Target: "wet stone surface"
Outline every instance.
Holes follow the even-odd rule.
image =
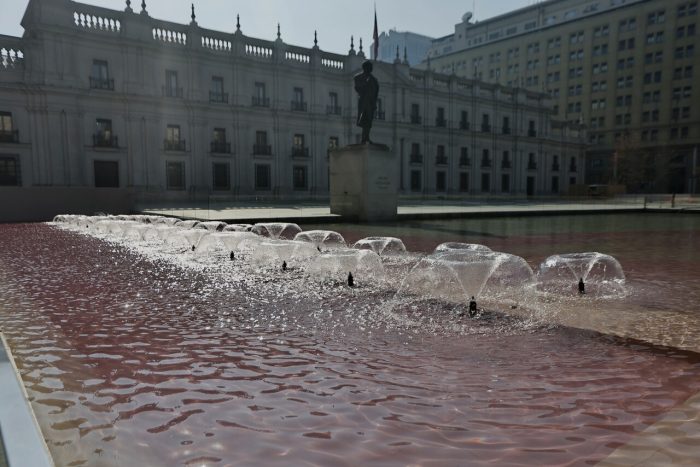
[[[491,306],[478,320],[455,316],[445,304],[396,303],[394,284],[421,256],[383,258],[388,282],[380,284],[358,281],[355,289],[333,280],[322,281],[307,275],[304,262],[291,262],[287,273],[276,264],[253,264],[250,252],[240,252],[232,262],[228,252],[200,255],[181,245],[145,241],[113,242],[106,233],[94,237],[46,225],[1,225],[0,230],[0,322],[11,345],[49,447],[59,465],[184,465],[277,464],[357,465],[372,462],[386,465],[462,463],[467,459],[471,465],[588,465],[601,459],[700,390],[700,365],[696,355],[552,325],[536,306],[519,316]]]

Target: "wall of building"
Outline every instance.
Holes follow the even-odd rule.
[[[454,34],[435,41],[430,54],[430,68],[440,72],[453,71],[458,75],[548,92],[555,101],[559,119],[580,121],[588,126],[590,149],[587,159],[587,179],[593,183],[624,182],[634,191],[664,191],[689,192],[697,185],[697,174],[693,154],[700,143],[700,109],[692,107],[692,97],[700,88],[700,53],[697,49],[698,2],[694,0],[618,0],[611,2],[575,2],[571,0],[554,0],[475,24],[463,22],[457,25]]]
[[[379,36],[379,57],[370,57],[389,63],[393,63],[398,55],[399,59],[413,65],[421,63],[426,57],[432,45],[433,38],[426,36],[410,32],[402,32],[394,30],[390,30],[387,32],[382,32]],[[374,47],[371,48],[373,53]]]

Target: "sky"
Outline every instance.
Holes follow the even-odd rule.
[[[441,37],[454,32],[454,26],[467,11],[475,11],[475,20],[481,20],[535,3],[534,0],[320,0],[146,0],[149,15],[156,18],[181,23],[189,23],[191,12],[190,4],[194,1],[197,21],[200,27],[226,32],[235,32],[236,14],[241,15],[241,29],[245,35],[263,39],[276,39],[277,23],[281,24],[282,39],[289,44],[309,47],[313,45],[314,30],[318,30],[319,46],[322,50],[344,54],[349,50],[350,36],[354,34],[357,48],[359,37],[363,38],[367,55],[372,38],[374,4],[376,4],[380,32],[395,28],[400,31],[410,31],[433,37]],[[0,0],[2,11],[0,18],[0,34],[19,36],[24,32],[20,22],[29,0]],[[81,2],[123,11],[126,5],[124,0],[85,0]],[[141,0],[132,0],[132,9],[140,11]]]

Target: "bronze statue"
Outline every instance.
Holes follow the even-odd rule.
[[[365,61],[362,66],[363,72],[354,77],[354,84],[356,92],[359,94],[357,126],[362,127],[362,135],[361,144],[370,143],[370,132],[372,124],[377,108],[377,104],[379,88],[379,84],[376,78],[372,74],[373,66],[370,61]]]

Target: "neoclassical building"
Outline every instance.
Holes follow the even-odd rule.
[[[123,12],[64,0],[30,0],[22,22],[24,37],[0,36],[0,185],[114,188],[172,198],[209,196],[270,195],[307,197],[328,194],[329,150],[357,141],[360,131],[355,125],[356,98],[351,81],[365,59],[361,44],[351,44],[348,55],[322,52],[314,35],[312,48],[288,45],[280,38],[269,42],[244,35],[239,23],[232,34],[205,29],[197,24],[194,10],[189,25],[160,21],[149,16],[145,7],[128,4]],[[410,68],[398,53],[394,63],[377,63],[374,70],[382,88],[372,139],[389,145],[397,156],[402,194],[566,194],[570,185],[583,183],[585,135],[579,124],[557,121],[548,94]]]

